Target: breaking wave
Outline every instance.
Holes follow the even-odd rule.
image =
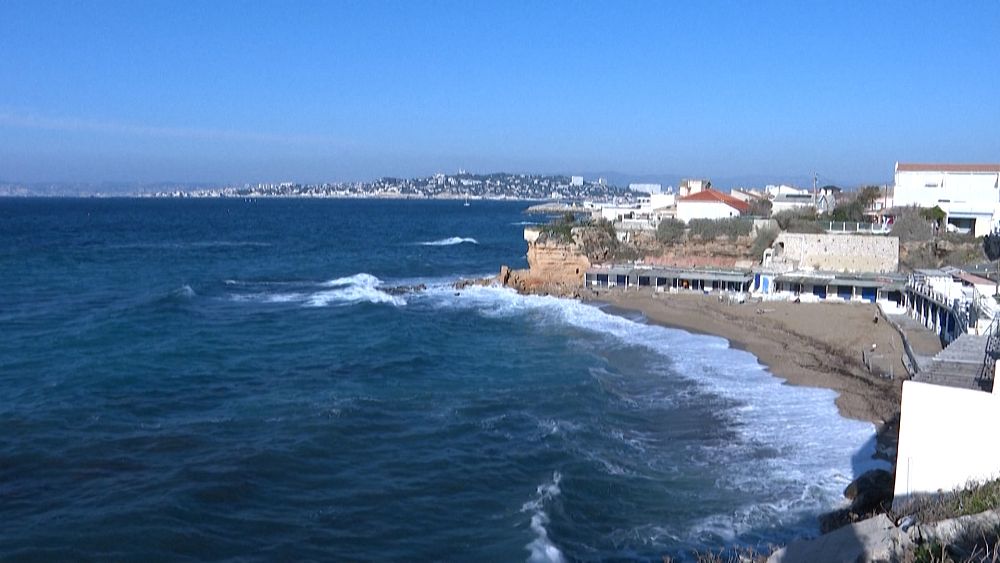
[[[379,288],[383,285],[382,280],[368,273],[360,273],[354,275],[317,283],[287,282],[242,282],[235,280],[225,280],[225,285],[239,287],[250,291],[230,294],[230,300],[242,302],[273,303],[293,303],[308,307],[322,307],[363,303],[390,304],[397,306],[407,305],[403,296],[393,295]],[[291,291],[268,291],[275,287],[287,288]]]
[[[718,398],[736,438],[710,446],[697,446],[691,453],[693,463],[715,464],[719,458],[728,460],[733,469],[721,477],[718,485],[724,489],[743,492],[755,501],[695,522],[684,535],[712,546],[719,539],[729,540],[751,530],[777,522],[793,527],[843,503],[842,488],[855,476],[871,468],[885,467],[885,462],[873,460],[875,431],[872,424],[843,418],[834,406],[835,391],[789,386],[769,372],[751,353],[731,348],[725,339],[652,325],[608,313],[595,306],[564,299],[519,295],[508,289],[484,287],[466,287],[459,296],[447,288],[430,287],[427,293],[433,307],[470,311],[491,319],[527,318],[534,326],[570,327],[609,338],[612,349],[646,349],[663,358],[670,371],[695,384],[703,392]],[[533,561],[543,561],[547,536],[542,534],[549,516],[541,510],[539,501],[532,525],[538,536],[531,546]],[[604,466],[613,475],[624,468]],[[666,401],[682,399],[667,392]],[[642,456],[656,456],[647,451]]]
[[[545,510],[545,506],[562,492],[559,486],[562,476],[557,470],[553,475],[551,480],[542,484],[537,487],[535,498],[523,504],[520,512],[531,513],[530,526],[536,537],[524,547],[529,551],[528,563],[563,563],[565,559],[560,549],[554,545],[549,537],[546,526],[550,521],[549,517]]]
[[[478,244],[477,240],[473,238],[463,237],[451,237],[433,241],[421,242],[417,244],[424,246],[448,246],[466,243],[474,244]]]

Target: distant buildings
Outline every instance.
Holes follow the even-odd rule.
[[[660,194],[662,190],[662,185],[658,183],[631,183],[627,186],[631,191],[645,193],[652,195],[653,194]]]
[[[574,186],[576,187],[583,186],[584,182],[584,180],[583,176],[571,176],[570,182],[570,186]]]
[[[947,215],[946,221],[950,228],[980,236],[987,234],[1000,223],[1000,164],[922,164],[897,162],[895,168],[894,205],[898,207],[915,206],[927,208],[940,207]]]
[[[706,179],[683,179],[680,183],[678,193],[681,198],[697,193],[703,190],[711,188],[711,182]]]

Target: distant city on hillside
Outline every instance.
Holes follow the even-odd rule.
[[[581,176],[515,174],[505,173],[475,174],[461,171],[456,174],[440,174],[419,178],[403,178],[385,177],[369,182],[303,183],[291,182],[267,183],[221,186],[157,184],[129,188],[113,185],[92,186],[82,185],[36,185],[0,184],[0,196],[72,196],[77,195],[102,196],[173,197],[208,198],[213,197],[249,197],[384,198],[487,199],[545,200],[552,199],[633,200],[635,195],[627,189],[612,185],[603,178],[585,179]]]

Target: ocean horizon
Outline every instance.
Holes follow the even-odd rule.
[[[78,560],[83,559],[616,561],[690,557],[691,551],[775,544],[818,533],[818,515],[844,505],[842,490],[854,477],[880,463],[873,460],[875,427],[839,416],[834,391],[785,385],[754,358],[721,338],[648,324],[642,317],[572,300],[524,295],[493,287],[453,288],[454,281],[495,274],[501,264],[525,268],[524,202],[440,200],[288,199],[120,199],[0,198],[0,328],[0,550],[1,560]]]

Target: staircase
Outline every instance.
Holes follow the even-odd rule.
[[[929,364],[919,373],[913,379],[922,382],[945,386],[979,390],[992,389],[992,381],[986,382],[980,377],[989,337],[980,335],[962,334],[946,348],[934,356]]]

